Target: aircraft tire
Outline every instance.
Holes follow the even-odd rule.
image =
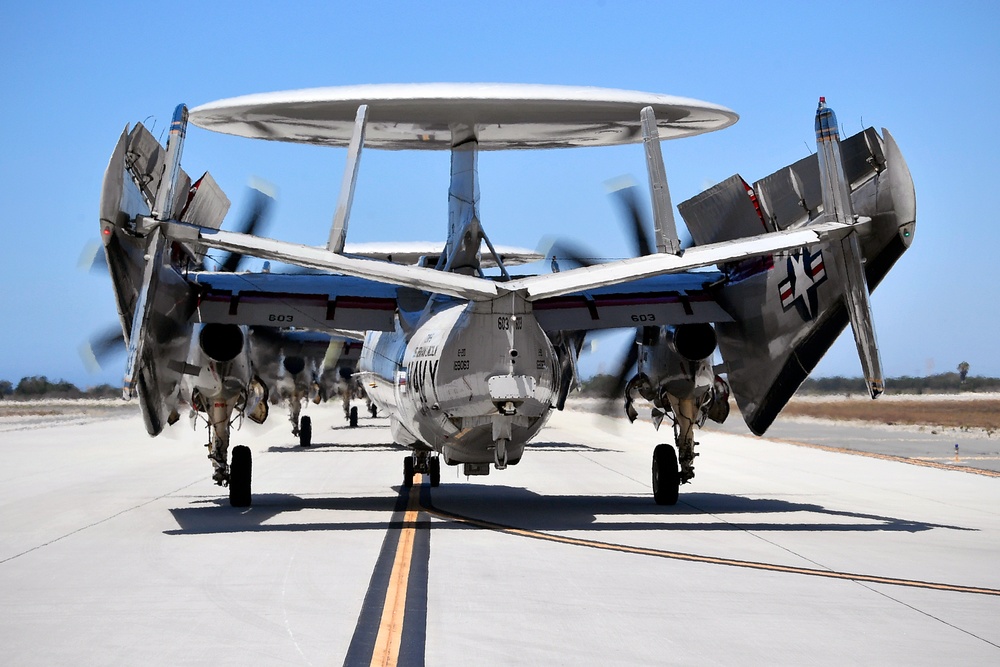
[[[440,483],[440,459],[436,457],[430,459],[429,465],[430,487],[438,487]]]
[[[377,404],[372,403],[369,408],[370,415],[372,418],[376,418],[377,416],[378,409],[376,405]]]
[[[652,462],[652,481],[653,493],[656,504],[671,506],[677,503],[679,493],[680,477],[675,449],[670,444],[660,444],[654,450]]]
[[[307,416],[303,416],[300,421],[299,432],[299,443],[301,447],[309,447],[311,443],[312,428],[311,427],[311,417]]]
[[[405,487],[413,487],[414,469],[414,460],[413,456],[408,456],[404,458],[404,463],[403,467],[404,475],[403,482]]]
[[[352,406],[350,410],[349,417],[349,426],[352,428],[356,428],[358,424],[358,410],[357,406]]]
[[[251,503],[252,458],[250,449],[246,446],[241,445],[233,448],[230,469],[229,491],[230,499],[230,505],[234,507],[249,507]]]

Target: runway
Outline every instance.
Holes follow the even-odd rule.
[[[575,412],[557,413],[517,467],[470,480],[445,467],[440,488],[400,489],[403,452],[392,445],[385,419],[366,419],[350,430],[338,408],[308,406],[314,425],[314,447],[298,448],[279,409],[263,429],[244,428],[235,439],[254,451],[254,507],[242,511],[228,506],[224,491],[212,485],[202,437],[182,420],[169,437],[148,438],[136,413],[0,423],[0,605],[0,661],[4,664],[487,664],[888,664],[995,663],[1000,655],[1000,479],[960,470],[912,465],[900,461],[819,449],[716,431],[701,433],[695,483],[684,487],[677,507],[656,507],[649,489],[651,451],[662,438],[649,426]]]

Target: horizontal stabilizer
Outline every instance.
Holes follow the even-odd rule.
[[[490,280],[416,266],[405,266],[381,261],[349,257],[321,248],[291,243],[240,233],[206,229],[183,223],[170,221],[162,223],[169,238],[183,242],[193,242],[209,247],[314,269],[337,272],[388,284],[397,285],[473,300],[486,300],[494,298],[499,294],[497,284]],[[143,224],[158,225],[157,221],[147,220]]]
[[[445,248],[445,242],[416,242],[374,242],[346,243],[343,251],[344,255],[387,261],[399,264],[417,264],[424,257],[426,265],[434,266]],[[529,249],[495,244],[494,248],[505,266],[517,266],[544,259],[546,254]],[[495,268],[497,265],[491,253],[481,255],[480,264],[481,268]]]
[[[508,291],[524,290],[529,301],[558,296],[592,288],[626,283],[646,278],[769,255],[780,251],[840,238],[853,228],[849,225],[838,223],[821,223],[798,229],[759,235],[752,238],[691,248],[681,256],[660,253],[559,272],[516,279],[501,286]]]

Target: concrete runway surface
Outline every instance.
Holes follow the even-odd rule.
[[[232,509],[223,490],[212,485],[202,437],[181,420],[168,436],[150,440],[135,412],[58,419],[0,420],[0,665],[208,664],[399,665],[540,664],[997,664],[1000,660],[1000,478],[717,432],[702,433],[696,478],[675,507],[656,507],[649,488],[652,445],[670,438],[649,426],[575,412],[557,413],[517,467],[470,480],[445,466],[440,488],[399,489],[404,453],[393,445],[384,419],[366,419],[350,430],[338,408],[308,406],[314,425],[314,447],[299,448],[280,409],[273,411],[269,428],[244,429],[233,439],[253,450],[254,506]]]

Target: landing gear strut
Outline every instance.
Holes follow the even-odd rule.
[[[680,467],[680,483],[688,483],[695,477],[694,460],[698,455],[695,451],[695,447],[698,443],[694,439],[695,426],[700,426],[704,421],[700,408],[693,399],[678,399],[672,396],[669,401],[674,423],[674,433]]]
[[[230,445],[231,423],[230,418],[238,402],[238,398],[207,400],[197,393],[193,400],[196,414],[203,412],[207,421],[209,433],[208,456],[214,467],[213,480],[218,486],[229,486],[230,504],[235,507],[248,507],[251,503],[251,485],[252,469],[251,450],[243,444],[232,449],[232,462],[228,462]]]

